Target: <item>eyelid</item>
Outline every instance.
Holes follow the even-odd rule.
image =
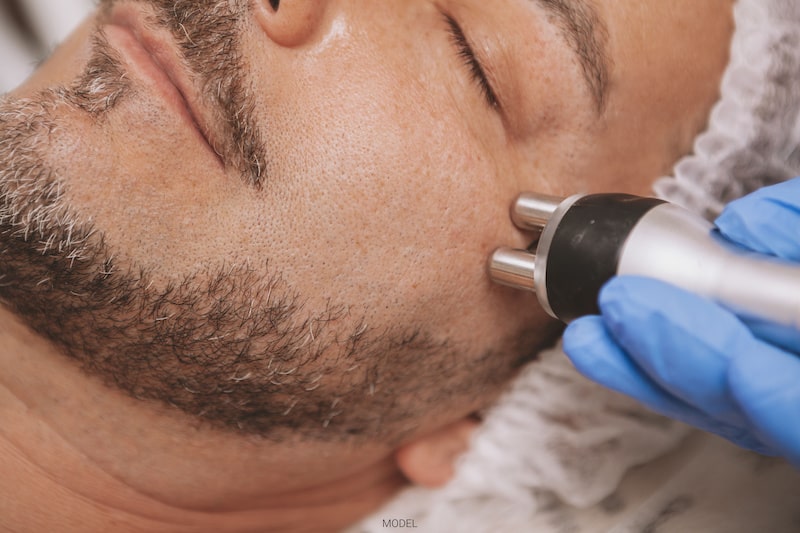
[[[479,85],[490,107],[497,109],[500,107],[500,102],[491,84],[481,63],[457,20],[452,16],[445,13],[444,18],[448,25],[453,43],[456,47],[459,55],[465,62],[470,71],[471,76]]]

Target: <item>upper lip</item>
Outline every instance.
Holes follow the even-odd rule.
[[[221,155],[215,144],[215,138],[201,109],[199,95],[195,90],[189,73],[184,66],[180,55],[177,51],[177,47],[171,39],[166,38],[151,30],[143,22],[143,17],[131,6],[122,5],[113,9],[110,17],[109,24],[120,27],[130,32],[139,44],[151,58],[154,65],[162,72],[177,91],[183,101],[184,107],[195,128],[223,164]]]

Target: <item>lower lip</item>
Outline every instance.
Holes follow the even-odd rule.
[[[140,78],[149,81],[162,100],[172,109],[178,113],[185,125],[193,131],[197,138],[214,156],[222,166],[222,161],[219,155],[211,146],[201,130],[197,121],[189,108],[185,98],[152,56],[144,47],[131,30],[122,26],[112,24],[104,27],[104,34],[109,44],[116,50],[121,53],[130,70]]]

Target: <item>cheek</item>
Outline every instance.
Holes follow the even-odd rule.
[[[275,250],[273,239],[263,241],[264,255],[272,256],[307,294],[336,294],[345,302],[367,302],[379,294],[381,299],[365,305],[403,307],[410,313],[448,308],[483,280],[485,259],[491,246],[501,241],[498,228],[507,220],[507,201],[492,183],[497,170],[465,126],[464,119],[445,91],[432,90],[413,81],[398,82],[396,71],[369,64],[348,70],[323,62],[306,66],[303,82],[277,91],[282,99],[263,109],[272,168],[271,184],[266,190],[260,219],[268,234],[281,235],[282,249]]]

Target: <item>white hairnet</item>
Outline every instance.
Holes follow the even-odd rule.
[[[660,180],[655,185],[656,192],[665,198],[711,217],[716,216],[725,204],[763,186],[800,176],[800,3],[795,0],[740,0],[735,9],[737,30],[732,45],[731,61],[722,82],[721,99],[712,112],[708,130],[697,138],[693,154],[685,158],[675,167],[674,176]]]

